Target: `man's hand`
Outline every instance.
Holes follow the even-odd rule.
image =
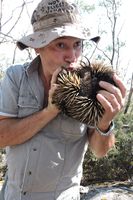
[[[109,83],[102,81],[98,84],[104,89],[102,91],[101,89],[97,95],[97,98],[98,100],[102,105],[105,110],[105,112],[103,116],[98,125],[98,128],[103,131],[108,129],[110,123],[113,119],[118,113],[122,108],[124,104],[124,100],[126,93],[126,89],[124,85],[120,79],[117,75],[114,75],[113,79],[118,87],[116,87],[113,85]]]
[[[51,110],[49,111],[54,112],[56,113],[57,111],[57,115],[60,111],[55,104],[52,104],[52,97],[54,93],[55,90],[57,89],[58,85],[56,82],[57,78],[58,75],[61,70],[61,68],[58,68],[53,74],[51,81],[51,86],[49,92],[48,101],[48,105],[47,110]]]

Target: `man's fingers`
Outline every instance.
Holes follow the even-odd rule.
[[[57,77],[59,73],[61,70],[61,68],[57,68],[53,74],[52,77],[51,81],[51,85],[52,85],[56,83]]]
[[[123,99],[126,95],[126,88],[119,77],[115,74],[113,77],[114,80],[116,84],[119,88],[121,92]]]

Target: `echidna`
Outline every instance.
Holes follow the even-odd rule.
[[[104,113],[104,109],[98,100],[97,101],[96,95],[98,91],[102,89],[99,85],[99,81],[103,80],[109,82],[115,86],[115,82],[114,82],[112,77],[114,73],[114,70],[110,67],[102,63],[92,63],[91,65],[88,59],[87,63],[81,61],[80,64],[76,69],[70,70],[66,68],[62,68],[62,71],[58,74],[57,81],[58,87],[55,91],[53,95],[53,101],[52,103],[56,104],[58,108],[62,110],[62,112],[71,117],[79,121],[88,125],[89,126],[93,126],[97,125],[98,122]]]

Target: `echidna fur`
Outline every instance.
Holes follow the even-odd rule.
[[[96,97],[98,91],[102,89],[99,85],[99,81],[103,80],[115,85],[115,82],[114,82],[112,77],[114,73],[114,71],[111,67],[106,65],[102,63],[94,63],[90,64],[90,62],[84,63],[86,62],[81,61],[79,66],[71,71],[70,70],[66,68],[62,68],[62,71],[58,74],[57,81],[58,86],[56,90],[53,95],[53,99],[52,103],[56,104],[59,109],[68,116],[88,125],[89,126],[96,126],[100,119],[103,115],[104,113],[104,109]]]

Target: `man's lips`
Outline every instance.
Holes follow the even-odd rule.
[[[74,63],[61,65],[63,66],[61,67],[71,71],[77,68],[78,68],[79,64],[78,66],[78,62]]]

